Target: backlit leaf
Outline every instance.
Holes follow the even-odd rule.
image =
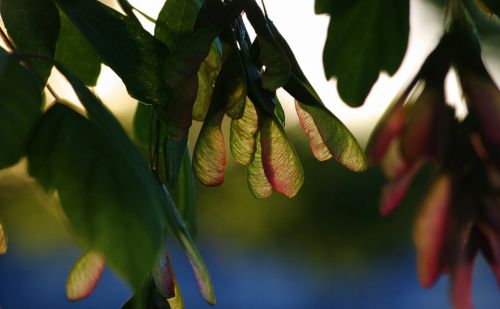
[[[240,119],[234,119],[231,121],[230,136],[230,148],[235,161],[241,164],[246,165],[253,161],[254,153],[256,150],[256,137],[258,130],[258,117],[253,103],[247,98],[243,115]]]
[[[2,0],[0,3],[0,12],[6,28],[16,47],[20,52],[44,56],[54,59],[55,50],[60,28],[59,14],[57,8],[52,0]],[[51,73],[52,63],[42,60],[32,59],[30,62],[40,75],[44,83]]]
[[[452,181],[450,176],[443,174],[436,179],[432,186],[430,191],[425,199],[418,215],[413,234],[414,241],[417,252],[417,267],[420,283],[423,287],[429,287],[434,284],[442,270],[441,258],[443,253],[450,218],[450,208],[452,201]]]
[[[101,68],[101,63],[99,55],[92,45],[88,41],[80,32],[77,27],[73,24],[63,12],[60,12],[60,20],[61,24],[59,38],[56,46],[55,59],[61,63],[82,80],[86,85],[93,86],[96,84]]]
[[[260,141],[260,135],[258,132],[255,139],[255,150],[254,155],[252,160],[248,166],[247,173],[247,180],[249,188],[254,197],[259,199],[264,198],[270,197],[272,194],[272,190],[273,188],[266,177],[262,163],[262,155]]]
[[[199,82],[196,100],[193,107],[193,111],[192,115],[194,120],[203,121],[208,111],[214,88],[214,85],[222,65],[222,61],[219,48],[215,42],[211,46],[209,54],[201,64],[197,74]]]
[[[313,153],[318,160],[326,160],[333,156],[338,161],[342,164],[354,170],[362,170],[366,169],[366,160],[359,145],[354,137],[341,121],[327,109],[301,69],[299,64],[289,45],[271,21],[268,24],[275,38],[286,54],[291,64],[291,75],[288,81],[283,88],[296,99],[295,106],[301,125],[307,133]],[[311,110],[309,113],[307,109]]]
[[[367,166],[366,160],[363,152],[356,139],[343,123],[310,94],[310,92],[301,92],[306,89],[288,85],[285,89],[297,99],[298,103],[296,106],[297,112],[302,126],[308,135],[313,152],[318,159],[323,160],[329,158],[325,151],[328,149],[330,155],[334,157],[337,161],[353,171],[362,171],[366,170]],[[290,80],[294,79],[293,75]]]
[[[224,116],[224,111],[222,109],[216,113],[207,117],[202,128],[197,140],[193,155],[193,168],[196,176],[204,185],[211,186],[221,185],[224,180],[224,171],[226,163],[226,148],[223,135],[221,128],[221,123]]]
[[[282,193],[291,198],[297,194],[303,184],[304,178],[303,170],[294,148],[291,144],[282,126],[274,119],[267,116],[260,119],[261,128],[260,139],[262,158],[262,164],[267,178],[269,182],[275,190]]]
[[[58,5],[98,52],[103,62],[115,71],[125,84],[130,95],[138,100],[148,104],[166,104],[170,97],[169,91],[164,82],[161,70],[162,64],[168,53],[168,49],[158,40],[151,35],[131,18],[123,15],[103,4],[97,1],[59,0],[55,0]]]
[[[262,85],[266,90],[274,91],[286,84],[290,75],[291,70],[290,63],[286,55],[274,37],[268,25],[268,23],[260,8],[255,1],[251,1],[249,6],[246,11],[247,16],[257,35],[257,39],[259,46],[259,59],[262,65],[266,67],[262,75]]]
[[[41,114],[42,98],[39,85],[33,75],[22,66],[20,64],[17,59],[0,49],[0,153],[0,169],[16,164],[25,153],[26,147],[32,132]]]
[[[382,71],[392,75],[398,70],[406,51],[409,31],[409,0],[316,0],[316,13],[328,13],[331,17],[323,58],[325,73],[327,78],[336,77],[338,91],[342,99],[351,106],[359,106],[363,103],[373,85]]]
[[[105,263],[104,258],[99,253],[92,251],[86,251],[79,259],[73,267],[68,278],[66,286],[66,294],[69,300],[74,301],[84,298],[90,295],[95,288],[99,280],[104,269]]]

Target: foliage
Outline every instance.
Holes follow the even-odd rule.
[[[156,19],[144,16],[155,24],[154,34],[145,30],[135,14],[145,15],[124,0],[117,1],[125,15],[96,0],[2,0],[0,10],[8,35],[1,29],[0,34],[8,49],[0,51],[0,168],[7,168],[27,156],[29,172],[49,194],[55,191],[77,240],[85,252],[70,274],[67,287],[68,299],[76,300],[91,294],[106,263],[124,279],[136,293],[123,308],[179,308],[183,304],[166,244],[167,233],[177,240],[184,250],[196,276],[201,293],[208,303],[215,304],[215,295],[209,274],[193,239],[196,231],[194,201],[195,176],[205,186],[221,185],[227,160],[224,134],[220,126],[226,116],[231,120],[230,148],[235,161],[247,166],[247,184],[255,198],[267,198],[275,190],[291,198],[298,193],[304,182],[304,169],[284,128],[286,119],[275,91],[281,88],[295,98],[295,109],[315,157],[321,161],[332,158],[356,173],[381,162],[391,183],[384,188],[381,213],[389,214],[401,201],[424,161],[431,160],[440,172],[418,216],[415,236],[421,285],[430,286],[441,272],[451,271],[453,303],[460,308],[470,307],[470,272],[473,258],[479,250],[487,257],[498,278],[500,226],[495,178],[498,174],[499,92],[483,64],[472,17],[468,10],[469,1],[448,1],[447,32],[407,88],[399,95],[375,131],[368,149],[368,162],[354,136],[324,104],[305,75],[286,40],[255,0],[167,0]],[[326,77],[337,77],[339,95],[350,105],[361,106],[380,73],[395,74],[406,52],[409,30],[409,0],[330,0],[316,0],[316,12],[332,16],[323,58]],[[108,66],[121,78],[131,96],[139,101],[134,120],[135,146],[118,122],[88,86],[95,85],[102,64]],[[452,66],[458,73],[471,114],[462,122],[456,119],[444,99],[444,78]],[[83,109],[60,97],[47,81],[52,69],[59,70],[74,90]],[[191,157],[186,143],[193,120],[204,121]],[[0,253],[7,249],[7,236],[0,224]],[[257,37],[251,40],[241,15],[245,14]],[[498,6],[492,1],[481,2],[488,12],[498,13]],[[46,90],[55,98],[55,102],[43,105]]]

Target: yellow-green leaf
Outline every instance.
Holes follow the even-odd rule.
[[[272,195],[272,187],[266,177],[262,163],[261,151],[260,140],[260,135],[261,134],[257,133],[255,146],[255,152],[252,160],[248,166],[247,175],[247,181],[251,192],[255,198],[266,198]]]
[[[256,135],[258,131],[258,116],[254,104],[247,97],[243,115],[240,119],[234,119],[231,121],[230,138],[230,146],[231,152],[236,162],[245,165],[249,164],[253,159],[255,148]]]
[[[224,111],[219,111],[215,116],[210,119],[206,120],[201,131],[196,143],[193,155],[193,168],[196,176],[204,185],[211,186],[216,186],[221,184],[224,180],[224,171],[226,163],[226,155],[224,138],[221,128],[221,123],[224,116]]]

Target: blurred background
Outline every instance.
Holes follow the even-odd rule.
[[[425,192],[432,172],[428,169],[421,172],[411,193],[400,208],[387,218],[381,218],[378,211],[380,189],[385,182],[381,173],[374,169],[362,174],[355,174],[338,165],[335,161],[316,162],[309,148],[307,138],[299,126],[289,97],[280,92],[280,99],[287,111],[287,129],[302,162],[305,172],[305,184],[299,194],[291,200],[275,192],[270,199],[256,200],[246,187],[246,168],[236,165],[229,157],[224,185],[216,188],[197,187],[198,241],[203,256],[208,265],[216,288],[217,308],[449,308],[447,276],[443,276],[432,289],[422,289],[418,284],[412,240],[412,228],[414,215]],[[66,277],[81,251],[76,245],[55,197],[46,195],[27,174],[24,161],[16,166],[0,172],[0,218],[9,236],[9,251],[0,258],[0,308],[5,309],[30,308],[117,308],[131,295],[128,287],[107,269],[93,294],[87,299],[74,303],[67,302],[64,292]],[[362,108],[352,109],[343,104],[336,93],[335,81],[326,81],[323,73],[322,54],[329,17],[314,15],[314,0],[266,0],[268,13],[293,49],[304,71],[330,109],[349,126],[364,146],[377,120],[395,95],[416,72],[443,32],[443,10],[438,1],[411,0],[411,31],[409,49],[401,68],[394,77],[382,75]],[[129,133],[136,102],[129,98],[123,85],[109,68],[103,67],[99,83],[94,89],[119,118]],[[473,292],[476,308],[500,308],[500,295],[493,275],[483,259],[478,258],[474,272]],[[207,308],[198,292],[194,276],[182,251],[171,241],[172,260],[182,290],[186,308]],[[498,84],[500,68],[497,49],[486,43],[484,53],[487,65]],[[449,101],[464,110],[455,77],[451,74],[447,80]],[[152,16],[156,16],[164,1],[138,1],[129,1]],[[56,73],[49,81],[67,98],[76,103],[75,97]],[[195,123],[190,138],[193,145],[200,125]],[[484,43],[499,41],[499,37],[485,36]],[[145,22],[145,27],[151,30],[153,26]]]

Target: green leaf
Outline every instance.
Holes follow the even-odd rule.
[[[163,240],[162,233],[163,224],[161,208],[165,202],[159,184],[149,171],[146,163],[132,145],[123,145],[127,141],[117,137],[125,132],[117,132],[110,126],[111,132],[104,129],[97,119],[88,120],[67,106],[57,103],[45,113],[29,148],[29,171],[47,190],[56,189],[65,213],[81,244],[86,248],[91,248],[102,253],[111,267],[127,280],[131,287],[137,290],[142,284],[152,269]]]
[[[177,45],[175,50],[170,53],[165,62],[164,67],[165,81],[170,87],[174,88],[186,78],[198,72],[200,65],[204,59],[208,56],[212,42],[227,26],[237,18],[246,7],[250,0],[243,0],[239,1],[231,1],[226,4],[219,7],[212,13],[220,18],[213,18],[210,23],[202,25],[184,39]]]
[[[281,124],[275,119],[267,115],[263,116],[260,117],[260,142],[262,158],[262,163],[264,170],[267,179],[274,189],[290,198],[297,194],[304,182],[304,173],[300,161]]]
[[[130,95],[138,100],[148,104],[166,104],[170,98],[169,90],[164,83],[162,71],[162,64],[168,53],[168,49],[159,41],[152,36],[131,18],[123,15],[101,3],[94,0],[81,1],[73,0],[55,0],[59,6],[100,54],[104,63],[113,69],[125,84]]]
[[[16,47],[20,52],[34,54],[54,58],[56,43],[59,33],[60,24],[58,11],[52,0],[2,0],[0,3],[0,11],[4,24]],[[37,71],[45,84],[51,72],[52,64],[46,61],[40,60],[30,60],[30,62]]]
[[[341,98],[351,106],[359,106],[364,102],[371,88],[378,78],[379,74],[383,71],[392,76],[399,67],[406,52],[409,30],[409,0],[316,0],[316,13],[328,13],[331,17],[323,58],[325,73],[327,78],[336,77],[338,81],[337,87]]]
[[[163,6],[158,16],[155,28],[155,36],[167,45],[168,48],[172,50],[176,49],[180,42],[189,34],[193,31],[197,19],[198,13],[202,5],[202,0],[167,0]]]
[[[104,269],[105,263],[104,258],[97,252],[89,250],[82,255],[73,267],[68,278],[66,286],[66,295],[69,300],[74,301],[84,298],[90,295],[95,288],[99,280]]]
[[[151,135],[152,123],[155,117],[153,107],[139,102],[136,109],[133,120],[133,131],[135,140],[141,147],[148,148],[153,141],[151,141],[152,136]]]
[[[22,66],[20,64],[17,59],[0,49],[0,157],[0,169],[10,166],[18,162],[25,153],[26,147],[35,126],[41,114],[42,98],[39,87],[33,75]]]
[[[166,172],[167,182],[170,188],[174,190],[177,186],[182,163],[187,147],[187,137],[180,140],[176,140],[166,137],[163,150],[164,152],[164,156]]]
[[[95,49],[73,24],[63,12],[60,12],[60,18],[61,24],[60,33],[56,48],[55,58],[83,81],[86,85],[93,86],[96,84],[101,68],[101,61],[99,55]]]
[[[344,124],[333,114],[327,109],[312,88],[310,88],[302,83],[293,74],[284,89],[296,99],[296,109],[302,126],[306,132],[310,141],[310,145],[315,157],[319,160],[327,160],[333,156],[337,161],[353,171],[364,171],[367,167],[366,159],[362,150],[356,139]]]
[[[265,89],[272,91],[274,91],[286,84],[290,75],[291,70],[290,63],[286,55],[274,37],[268,25],[267,21],[260,8],[255,1],[251,1],[249,6],[246,11],[247,16],[257,35],[256,39],[259,45],[259,57],[261,64],[265,66],[265,70],[262,75],[262,84]]]
[[[175,192],[174,197],[177,208],[188,228],[190,235],[195,236],[196,234],[196,211],[195,209],[196,203],[195,177],[193,171],[189,149],[186,148],[181,168],[177,190]]]

